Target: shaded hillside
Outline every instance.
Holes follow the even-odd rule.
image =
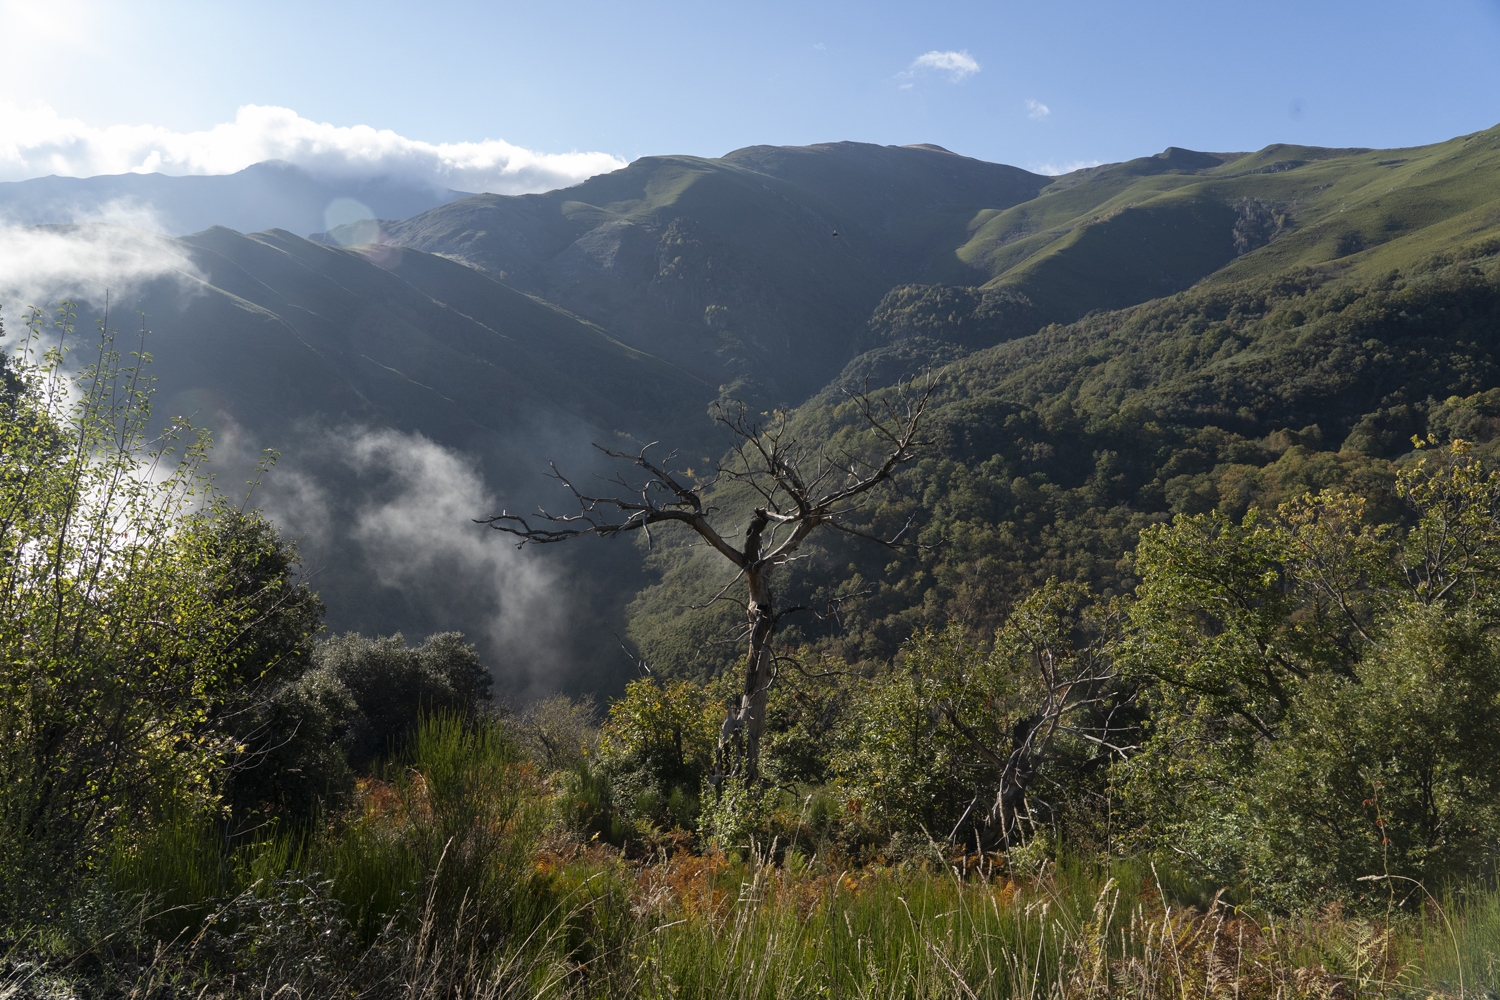
[[[463,444],[501,431],[507,440],[492,446],[535,455],[534,447],[514,432],[531,421],[604,438],[649,434],[676,426],[679,415],[699,412],[707,389],[683,372],[614,340],[587,323],[451,261],[409,250],[339,251],[278,231],[245,236],[218,227],[180,241],[207,281],[205,294],[148,304],[158,371],[167,392],[185,383],[237,396],[236,419],[251,425],[275,425],[317,414],[329,419],[367,420],[420,431],[444,443]],[[281,339],[268,351],[235,327],[274,327]]]
[[[384,241],[455,257],[599,323],[628,343],[679,363],[732,395],[781,404],[800,401],[814,392],[865,346],[867,317],[891,286],[952,272],[953,248],[962,243],[975,212],[1029,200],[1048,180],[1018,169],[965,158],[934,147],[879,147],[853,142],[804,147],[748,147],[721,158],[649,157],[562,191],[522,196],[476,196],[385,227]]]
[[[1071,322],[1096,309],[1117,309],[1183,291],[1202,279],[1231,280],[1313,266],[1328,274],[1372,277],[1453,251],[1500,226],[1500,129],[1426,147],[1380,151],[1274,145],[1255,153],[1206,153],[1180,149],[1049,179],[927,147],[882,147],[851,143],[741,149],[719,159],[648,157],[564,191],[517,197],[483,196],[461,200],[403,222],[384,222],[383,241],[455,257],[599,323],[626,342],[676,361],[735,397],[791,405],[811,395],[857,353],[891,340],[889,293],[912,285],[1007,290],[1033,307],[1023,316],[956,318],[963,334],[933,334],[970,350],[1032,332],[1046,321]],[[931,332],[932,304],[908,301],[898,306]]]
[[[158,420],[179,414],[216,434],[215,462],[227,490],[235,494],[263,448],[277,449],[282,457],[255,496],[302,545],[313,584],[329,606],[330,628],[420,634],[455,628],[467,632],[500,669],[503,691],[518,697],[532,684],[607,687],[599,672],[621,656],[609,628],[577,630],[573,618],[618,622],[618,606],[639,579],[629,559],[570,576],[566,561],[538,565],[471,521],[504,507],[525,509],[538,502],[550,458],[586,477],[595,466],[594,442],[624,448],[667,435],[708,452],[718,447],[704,410],[714,390],[681,370],[615,341],[597,328],[463,265],[412,250],[328,248],[278,230],[247,236],[219,227],[177,241],[119,229],[90,235],[158,265],[158,278],[114,295],[112,325],[122,328],[127,350],[136,347],[133,309],[146,313]],[[16,310],[8,309],[10,344],[16,344]],[[80,308],[85,332],[98,306]]]

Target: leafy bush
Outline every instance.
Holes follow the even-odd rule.
[[[372,639],[351,632],[319,644],[312,653],[316,671],[327,678],[318,684],[341,686],[353,701],[358,713],[345,723],[345,744],[351,767],[364,771],[380,755],[394,752],[416,734],[422,714],[445,713],[471,714],[480,713],[493,698],[493,680],[472,645],[465,643],[460,632],[433,634],[416,647],[408,647],[400,634]]]
[[[698,811],[698,791],[712,770],[724,711],[703,687],[684,681],[660,683],[653,678],[643,678],[629,683],[622,698],[612,704],[600,738],[600,759],[625,805],[636,815],[656,823],[691,829]]]
[[[57,322],[60,345],[36,356],[44,324],[38,312],[30,316],[23,360],[7,374],[0,427],[0,664],[0,910],[12,914],[65,905],[94,857],[106,849],[117,827],[212,801],[214,771],[229,747],[227,738],[205,724],[225,680],[233,674],[235,637],[255,611],[232,596],[224,566],[201,533],[182,531],[193,503],[215,503],[199,470],[207,444],[202,436],[174,457],[173,444],[186,427],[175,423],[163,434],[150,424],[149,383],[139,366],[126,367],[110,331],[102,326],[95,359],[70,378],[65,372],[65,349],[74,333],[74,315],[65,309]]]
[[[555,695],[530,704],[521,711],[513,724],[517,740],[535,765],[545,774],[579,769],[598,756],[599,730],[597,709],[591,697],[578,702],[562,695]]]
[[[1173,847],[1219,885],[1244,886],[1280,906],[1297,907],[1323,896],[1349,897],[1377,887],[1359,880],[1391,876],[1433,883],[1473,876],[1494,858],[1500,789],[1493,776],[1500,756],[1500,649],[1495,646],[1495,583],[1500,581],[1500,473],[1487,471],[1461,440],[1431,460],[1425,456],[1401,472],[1396,487],[1416,522],[1409,527],[1368,524],[1359,499],[1329,492],[1283,504],[1272,518],[1252,513],[1237,524],[1221,515],[1186,517],[1144,534],[1136,559],[1143,581],[1119,655],[1128,670],[1145,683],[1151,728],[1142,752],[1124,765],[1125,788],[1150,841]]]

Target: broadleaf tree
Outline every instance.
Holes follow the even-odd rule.
[[[214,501],[202,468],[208,438],[199,435],[176,447],[188,428],[179,421],[154,432],[144,350],[124,355],[104,322],[89,362],[70,375],[68,357],[76,331],[76,311],[66,304],[52,326],[34,309],[19,350],[5,358],[8,387],[0,417],[0,785],[0,875],[10,909],[58,899],[56,888],[76,876],[119,823],[182,802],[200,806],[213,797],[214,772],[229,742],[209,721],[216,689],[243,615],[219,599],[219,565],[202,532],[178,531],[194,510]]]

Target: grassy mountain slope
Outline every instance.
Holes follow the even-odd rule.
[[[1118,308],[1184,288],[1204,277],[1227,281],[1279,273],[1298,266],[1326,268],[1330,273],[1372,277],[1393,269],[1409,269],[1435,254],[1459,252],[1477,239],[1493,237],[1500,226],[1500,127],[1430,146],[1403,150],[1343,150],[1275,145],[1249,155],[1199,154],[1173,148],[1153,157],[1076,172],[1059,179],[1026,204],[977,216],[970,239],[956,251],[958,258],[989,276],[989,284],[1022,290],[1057,319],[1073,319],[1095,308]]]
[[[748,147],[718,159],[649,157],[565,191],[514,198],[480,195],[385,227],[385,241],[456,257],[603,325],[623,341],[678,362],[731,395],[784,406],[805,400],[861,350],[891,339],[884,296],[916,284],[1007,291],[1031,311],[969,324],[965,349],[1028,334],[1047,321],[1071,322],[1094,310],[1123,308],[1184,290],[1201,280],[1236,281],[1312,266],[1329,275],[1372,278],[1446,254],[1481,253],[1500,223],[1500,128],[1426,147],[1391,151],[1273,145],[1255,153],[1205,153],[1181,149],[1048,179],[926,147],[883,147],[846,143],[799,147]],[[907,301],[906,313],[932,313],[932,303]]]
[[[453,256],[594,321],[630,344],[674,361],[732,394],[781,403],[798,402],[817,390],[862,348],[866,318],[888,289],[897,282],[919,280],[949,261],[976,210],[1028,200],[1047,180],[1017,169],[961,157],[934,147],[890,147],[837,143],[803,148],[749,147],[719,159],[648,157],[569,189],[541,195],[473,197],[385,227],[386,242]]]

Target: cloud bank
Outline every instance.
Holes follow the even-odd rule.
[[[330,598],[329,622],[331,629],[355,628],[372,635],[403,629],[413,641],[438,630],[459,629],[478,645],[507,699],[518,702],[553,692],[570,676],[570,602],[554,561],[517,548],[504,537],[472,521],[500,508],[473,459],[419,434],[364,426],[306,427],[290,453],[268,475],[255,500],[290,538],[298,538],[312,586]],[[230,424],[215,450],[231,461],[246,464],[256,454],[242,430]]]
[[[621,158],[603,152],[539,153],[500,140],[431,144],[365,125],[343,126],[315,122],[283,107],[251,105],[240,107],[234,120],[202,131],[184,133],[153,125],[114,125],[101,128],[61,116],[45,105],[24,109],[0,101],[0,180],[11,181],[49,175],[80,177],[134,172],[179,175],[232,173],[264,160],[284,160],[326,177],[391,177],[428,185],[437,190],[518,194],[557,189],[627,165]]]
[[[955,51],[951,50],[943,51],[933,50],[918,56],[912,63],[908,70],[908,75],[924,69],[948,73],[951,82],[957,82],[980,71],[980,64],[965,50]]]
[[[160,228],[149,213],[137,207],[113,204],[80,225],[35,227],[0,224],[0,304],[6,316],[16,319],[27,306],[46,307],[64,299],[102,304],[107,290],[117,302],[137,295],[146,284],[161,280],[175,281],[186,292],[202,287],[203,275],[177,242],[149,231]]]

